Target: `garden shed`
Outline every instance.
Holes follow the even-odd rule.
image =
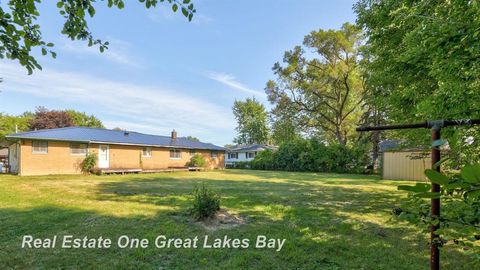
[[[429,153],[426,153],[419,150],[393,150],[389,151],[384,151],[382,161],[382,179],[403,180],[426,180],[424,173],[425,169],[431,168],[431,158]]]

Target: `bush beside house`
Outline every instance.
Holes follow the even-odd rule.
[[[205,167],[206,163],[205,159],[202,155],[198,154],[195,154],[191,159],[189,163],[186,165],[193,167]]]

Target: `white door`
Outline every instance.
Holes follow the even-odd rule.
[[[98,163],[98,167],[101,168],[109,168],[109,146],[107,145],[100,145],[99,148]]]

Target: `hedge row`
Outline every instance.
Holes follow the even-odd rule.
[[[259,152],[253,161],[245,163],[237,164],[240,167],[263,170],[297,171],[314,172],[358,173],[369,173],[368,166],[370,162],[369,153],[360,147],[351,147],[337,144],[335,145],[328,145],[313,139],[300,139],[281,145],[276,151],[266,150]]]

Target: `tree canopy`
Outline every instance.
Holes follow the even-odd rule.
[[[279,62],[274,65],[273,70],[278,79],[267,82],[266,90],[269,100],[275,107],[272,112],[279,118],[283,115],[290,115],[295,117],[294,121],[304,130],[311,133],[322,137],[327,141],[345,144],[352,138],[357,136],[354,129],[362,114],[362,104],[366,90],[363,78],[358,66],[359,56],[359,47],[362,39],[360,29],[350,23],[345,23],[340,30],[323,30],[313,31],[304,38],[303,46],[297,46],[292,50],[285,52],[283,59],[283,67]]]
[[[14,60],[18,60],[20,64],[26,68],[30,75],[36,68],[41,70],[41,66],[37,61],[32,54],[32,49],[39,48],[43,56],[49,54],[55,59],[56,54],[52,49],[53,43],[45,41],[43,38],[39,21],[40,14],[37,5],[41,4],[42,0],[10,0],[6,2],[6,8],[0,6],[0,59],[6,58]],[[101,52],[108,48],[109,43],[96,38],[89,28],[87,18],[95,16],[96,10],[94,4],[100,2],[105,3],[109,8],[114,7],[122,10],[125,6],[125,1],[121,0],[108,0],[104,1],[88,0],[61,0],[56,2],[56,7],[64,21],[61,33],[73,40],[83,40],[88,42],[88,46],[97,46]],[[137,0],[144,5],[147,9],[156,7],[160,3],[165,2],[170,4],[173,12],[180,10],[184,16],[191,20],[196,11],[193,4],[188,0]]]
[[[93,115],[87,115],[86,113],[73,110],[66,110],[65,112],[70,116],[73,122],[74,126],[79,126],[97,128],[105,128],[101,120],[96,117]]]
[[[5,136],[11,134],[15,133],[16,131],[20,132],[29,130],[29,122],[33,117],[31,113],[27,112],[21,115],[16,116],[0,113],[0,146],[6,146],[8,145],[5,140]]]
[[[477,1],[430,1],[384,0],[380,1],[360,0],[355,8],[358,18],[358,23],[363,29],[368,37],[364,45],[365,65],[368,83],[374,93],[370,102],[374,103],[378,110],[385,114],[391,123],[408,123],[426,120],[480,118],[480,98],[479,83],[480,65],[478,61],[480,54],[480,8]],[[445,129],[444,134],[450,136],[451,155],[456,154],[456,162],[472,162],[479,159],[478,155],[465,155],[469,148],[480,147],[478,143],[465,144],[465,139],[478,133],[478,127],[462,128]],[[412,144],[427,143],[430,139],[429,134],[410,131],[405,131],[398,134]]]
[[[104,128],[103,123],[95,116],[73,110],[49,110],[43,107],[37,107],[35,113],[29,112],[27,111],[20,115],[12,115],[0,113],[0,146],[4,146],[8,144],[5,140],[5,136],[16,132],[20,132],[38,129],[47,129],[74,126],[79,126]]]
[[[43,107],[37,107],[32,119],[30,119],[29,124],[29,129],[31,130],[50,129],[67,127],[74,126],[74,123],[70,115],[66,111],[54,110],[49,110]]]
[[[186,139],[191,141],[200,142],[200,140],[196,137],[192,136],[188,135],[190,136],[186,136]]]
[[[234,140],[235,143],[242,144],[265,143],[268,141],[269,130],[268,127],[268,115],[263,104],[259,102],[254,98],[248,98],[244,101],[235,101],[233,108],[233,113],[237,122],[236,130],[238,135]]]

